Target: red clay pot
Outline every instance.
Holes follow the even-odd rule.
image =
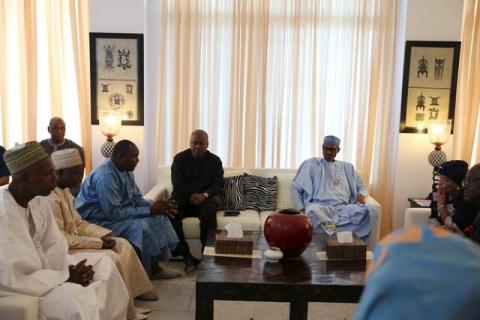
[[[313,227],[309,218],[296,209],[282,209],[269,216],[265,222],[264,229],[264,233],[267,243],[272,247],[278,247],[283,253],[285,258],[292,258],[299,257],[311,242],[313,233]]]

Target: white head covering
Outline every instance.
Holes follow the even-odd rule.
[[[56,170],[59,170],[78,166],[83,165],[83,163],[78,150],[74,148],[67,148],[69,149],[64,149],[56,151],[51,154],[51,158]]]

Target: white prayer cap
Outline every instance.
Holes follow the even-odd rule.
[[[51,158],[56,170],[59,170],[78,166],[83,165],[83,163],[78,150],[74,148],[67,148],[69,149],[64,149],[56,151],[51,154]]]

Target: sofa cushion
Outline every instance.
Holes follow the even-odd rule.
[[[292,188],[293,178],[295,177],[295,173],[280,173],[275,175],[278,180],[278,192],[276,204],[276,210],[290,208],[294,208],[295,206],[293,198],[293,193]]]
[[[219,210],[245,210],[245,205],[243,187],[243,183],[244,177],[242,176],[224,177],[223,183],[223,187],[220,196],[220,201]]]
[[[246,209],[254,209],[259,211],[274,210],[276,206],[277,192],[278,183],[277,182],[277,177],[270,178],[264,177],[256,176],[245,174],[244,179],[243,187],[244,192],[245,206]]]
[[[250,170],[246,169],[238,168],[224,168],[224,177],[230,177],[242,175],[247,174],[251,174]]]
[[[182,220],[182,223],[185,239],[198,239],[200,236],[200,220],[196,217],[187,217]]]
[[[265,222],[270,215],[274,213],[274,211],[264,211],[260,212],[260,221],[261,231],[265,230],[264,229]]]
[[[260,231],[260,217],[258,211],[252,210],[247,210],[239,212],[241,213],[237,216],[230,216],[224,217],[224,211],[217,211],[217,230],[223,230],[228,223],[237,223],[241,224],[244,231]]]

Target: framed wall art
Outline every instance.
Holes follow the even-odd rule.
[[[427,132],[428,121],[445,120],[452,119],[452,134],[453,132],[453,123],[455,111],[455,104],[460,48],[460,42],[418,41],[407,41],[406,43],[402,95],[400,132],[409,133]]]
[[[122,116],[122,125],[144,125],[144,109],[143,102],[144,98],[143,69],[143,34],[103,33],[90,33],[90,57],[91,89],[91,124],[99,124],[99,118],[107,111],[118,111]]]

